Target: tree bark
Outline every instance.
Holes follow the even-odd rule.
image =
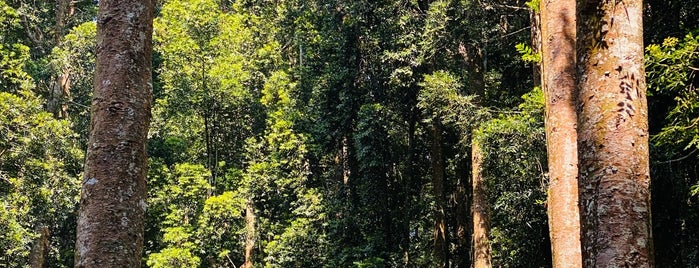
[[[472,177],[473,199],[472,209],[473,217],[473,246],[474,256],[473,258],[474,268],[487,268],[491,267],[491,254],[489,240],[488,236],[490,229],[489,208],[486,193],[485,184],[482,175],[482,168],[483,158],[482,149],[478,140],[474,137],[472,144]]]
[[[455,234],[455,245],[452,266],[458,268],[470,268],[470,240],[472,228],[470,226],[469,211],[470,205],[471,182],[470,178],[468,161],[464,159],[460,161],[456,174],[456,188],[453,194],[454,196]]]
[[[442,148],[442,131],[439,123],[434,122],[432,128],[431,160],[433,173],[432,175],[433,193],[435,200],[434,235],[433,254],[435,258],[435,267],[448,267],[448,252],[447,235],[445,189],[445,177],[444,160]]]
[[[587,1],[578,1],[577,28],[578,64],[578,138],[581,232],[584,267],[654,267],[653,261],[650,213],[647,104],[644,65],[644,51],[642,31],[642,0],[604,1]]]
[[[582,267],[582,260],[580,238],[580,216],[578,206],[578,178],[577,129],[577,116],[575,108],[575,94],[576,90],[575,77],[575,44],[576,40],[575,17],[575,0],[543,0],[541,4],[541,13],[543,42],[542,47],[543,86],[546,102],[546,116],[545,123],[547,143],[549,175],[548,208],[549,230],[551,242],[553,267]]]
[[[245,243],[245,263],[240,268],[252,268],[253,266],[252,257],[253,259],[253,253],[255,242],[255,225],[256,217],[254,211],[254,207],[252,203],[248,202],[246,206],[245,215],[246,228]]]
[[[146,205],[146,188],[145,181],[147,166],[145,143],[149,124],[152,93],[151,75],[153,2],[129,0],[124,1],[102,0],[99,4],[99,11],[97,19],[97,43],[94,94],[91,110],[92,120],[81,195],[77,232],[75,267],[140,267]]]
[[[542,25],[541,10],[537,11],[533,9],[530,9],[530,20],[531,28],[530,35],[532,51],[533,54],[537,54],[542,53]],[[537,87],[542,85],[542,62],[532,62],[532,72],[533,86]],[[568,27],[575,27],[574,24]]]
[[[37,229],[39,236],[35,240],[29,255],[29,266],[33,268],[38,268],[47,267],[46,259],[51,248],[50,241],[50,233],[49,228],[45,226],[42,226]]]

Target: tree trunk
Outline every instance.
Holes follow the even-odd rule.
[[[473,199],[472,209],[473,217],[473,246],[474,256],[473,258],[474,268],[487,268],[491,267],[491,253],[488,235],[490,230],[489,208],[486,193],[485,183],[482,176],[482,164],[483,158],[481,145],[474,136],[472,144],[472,177]]]
[[[471,186],[467,160],[460,160],[459,167],[456,173],[456,187],[454,194],[455,235],[455,246],[453,260],[453,267],[460,268],[470,268],[470,240],[472,227],[470,227],[469,214]]]
[[[580,216],[578,206],[578,188],[577,119],[575,108],[575,44],[576,40],[575,17],[575,0],[546,0],[541,2],[542,33],[544,42],[542,46],[543,86],[546,102],[546,117],[545,124],[546,130],[549,172],[550,178],[548,196],[548,214],[553,266],[558,267],[582,267],[582,262],[580,238]]]
[[[53,86],[49,90],[50,96],[47,107],[49,112],[53,113],[55,118],[68,118],[68,102],[72,100],[70,94],[70,72],[68,68],[63,68],[60,74],[56,75]],[[63,37],[66,31],[66,25],[69,18],[73,15],[74,11],[73,2],[69,0],[57,0],[56,3],[55,17],[54,34],[54,47],[60,46]]]
[[[448,263],[447,257],[448,253],[446,215],[446,206],[444,184],[445,177],[444,162],[442,148],[442,133],[440,125],[437,122],[433,123],[432,132],[431,159],[433,175],[432,177],[433,193],[435,200],[434,237],[433,252],[435,259],[435,267],[447,267]]]
[[[537,54],[542,53],[542,27],[541,10],[537,11],[533,9],[530,9],[530,20],[531,28],[530,35],[532,51],[533,54]],[[532,62],[532,76],[534,88],[535,87],[541,86],[543,77],[542,76],[542,62]],[[575,27],[574,24],[568,27]]]
[[[245,215],[246,228],[245,243],[245,263],[240,268],[252,268],[253,266],[252,257],[253,259],[253,253],[255,242],[255,224],[256,218],[253,205],[251,202],[248,202],[246,206]]]
[[[145,181],[147,166],[145,146],[149,123],[152,93],[151,74],[151,44],[153,13],[153,1],[129,1],[103,0],[99,2],[99,13],[97,19],[97,43],[94,94],[91,110],[92,120],[81,195],[77,231],[75,267],[140,267],[144,232],[144,219],[146,207],[146,188]]]
[[[45,226],[42,226],[37,229],[39,236],[35,240],[30,253],[29,258],[29,266],[33,268],[38,268],[47,267],[46,259],[51,248],[50,241],[49,242],[50,234],[49,228]]]
[[[625,0],[621,1],[579,1],[577,42],[578,50],[578,120],[579,128],[578,137],[581,233],[584,267],[653,267],[652,242],[650,219],[650,212],[647,109],[642,32],[642,0]]]

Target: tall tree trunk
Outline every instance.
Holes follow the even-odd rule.
[[[532,51],[533,55],[534,54],[542,53],[542,26],[541,9],[538,11],[530,8],[530,24],[531,28],[530,35]],[[536,87],[541,86],[543,77],[542,76],[542,67],[541,69],[542,62],[532,62],[532,71],[533,85]],[[568,27],[575,27],[573,24]]]
[[[245,263],[240,268],[252,268],[253,266],[252,257],[253,259],[253,253],[255,242],[255,233],[256,229],[255,225],[256,217],[254,211],[254,207],[252,202],[248,202],[246,206],[245,215],[246,228],[245,241]]]
[[[582,260],[580,238],[580,216],[578,206],[578,188],[577,119],[575,108],[575,94],[576,90],[575,77],[575,44],[576,40],[575,17],[575,0],[546,0],[541,2],[542,36],[544,41],[542,47],[543,86],[546,102],[546,117],[545,121],[548,157],[548,163],[550,178],[548,196],[548,214],[553,263],[553,267],[582,267]]]
[[[583,261],[584,267],[653,267],[652,242],[650,216],[647,103],[644,67],[644,52],[642,30],[642,0],[610,1],[578,1],[577,28],[578,64],[578,135],[580,203]]]
[[[488,236],[490,229],[489,208],[486,193],[485,183],[482,176],[482,169],[483,157],[481,145],[475,137],[472,143],[472,176],[473,198],[472,210],[473,216],[473,258],[474,268],[487,268],[491,267],[491,254],[489,240]]]
[[[46,259],[51,248],[49,239],[50,237],[50,232],[48,226],[42,226],[37,229],[39,236],[36,238],[31,250],[29,257],[29,266],[33,268],[38,268],[47,267]]]
[[[453,267],[460,268],[470,268],[470,239],[472,229],[470,225],[469,212],[470,204],[471,182],[470,178],[468,161],[464,160],[460,161],[456,174],[456,187],[453,199],[454,203],[455,227],[455,246],[453,260]]]
[[[442,147],[442,131],[439,123],[434,122],[432,128],[431,160],[433,173],[432,178],[433,194],[435,199],[434,238],[433,252],[435,259],[435,267],[448,267],[448,253],[447,234],[446,217],[445,182],[445,174],[444,159]]]
[[[99,11],[97,19],[97,44],[94,94],[91,110],[91,128],[81,195],[77,232],[75,267],[140,267],[144,232],[144,219],[146,207],[146,188],[145,181],[147,164],[145,143],[151,114],[150,110],[152,94],[151,74],[153,2],[148,0],[101,0],[99,4]]]

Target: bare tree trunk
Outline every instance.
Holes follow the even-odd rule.
[[[473,248],[474,254],[473,258],[474,268],[487,268],[491,267],[491,254],[489,240],[488,236],[490,229],[489,208],[486,193],[485,183],[482,176],[482,170],[483,156],[481,146],[475,137],[472,143],[472,176],[473,198],[472,210],[473,216]]]
[[[642,27],[642,0],[609,1],[579,1],[577,18],[578,24],[577,47],[579,92],[577,97],[579,133],[578,139],[580,191],[581,235],[584,267],[654,267],[653,261],[650,210],[647,108]]]
[[[542,26],[541,9],[537,11],[533,9],[530,9],[530,20],[531,28],[530,35],[532,51],[533,54],[537,54],[542,52]],[[542,62],[532,62],[533,67],[532,70],[533,85],[536,87],[541,86],[542,82],[542,67],[541,69]],[[574,24],[568,27],[575,27]]]
[[[542,46],[543,85],[546,101],[546,130],[549,172],[550,176],[548,199],[548,213],[553,265],[555,267],[582,267],[582,260],[580,238],[580,216],[578,206],[578,190],[577,115],[575,109],[575,94],[576,90],[575,71],[575,44],[576,40],[575,17],[575,0],[546,0],[541,2],[542,33],[544,42]]]
[[[253,266],[252,257],[253,259],[253,253],[255,242],[255,225],[256,217],[254,213],[254,208],[252,203],[248,202],[246,206],[245,215],[246,228],[245,243],[245,263],[240,268],[252,268]]]
[[[448,267],[448,262],[447,257],[448,253],[446,215],[446,207],[444,183],[445,177],[444,162],[442,148],[442,133],[440,125],[435,122],[432,127],[432,132],[431,159],[433,175],[432,174],[433,193],[435,200],[434,236],[433,253],[435,260],[435,267]]]
[[[75,267],[140,267],[146,205],[146,188],[145,181],[147,166],[145,143],[149,124],[152,93],[151,74],[153,2],[144,0],[100,0],[97,21],[97,44],[94,94],[91,111],[91,128],[83,180],[77,229]]]
[[[453,195],[455,220],[455,246],[453,260],[453,267],[458,268],[470,268],[470,239],[472,229],[470,225],[469,212],[470,204],[471,182],[468,168],[470,168],[466,160],[462,160],[456,174],[456,188]]]
[[[32,247],[29,257],[29,266],[33,268],[38,268],[47,267],[46,259],[48,255],[50,248],[50,242],[49,240],[50,236],[50,232],[48,226],[42,226],[38,228],[39,237],[37,237]]]

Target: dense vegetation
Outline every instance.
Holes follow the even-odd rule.
[[[435,267],[471,267],[471,146],[475,142],[483,146],[483,172],[490,211],[490,241],[494,267],[549,267],[551,261],[546,209],[547,173],[543,99],[539,79],[537,45],[531,42],[538,2],[482,0],[272,1],[158,0],[154,24],[153,113],[148,140],[148,203],[143,264],[152,267],[240,267],[247,260],[259,267]],[[44,1],[0,0],[0,163],[0,267],[26,267],[40,263],[48,267],[72,267],[77,207],[86,149],[95,61],[96,6],[93,1]],[[646,65],[650,114],[653,233],[657,267],[696,267],[699,263],[699,152],[699,26],[697,1],[652,1],[645,3]]]

